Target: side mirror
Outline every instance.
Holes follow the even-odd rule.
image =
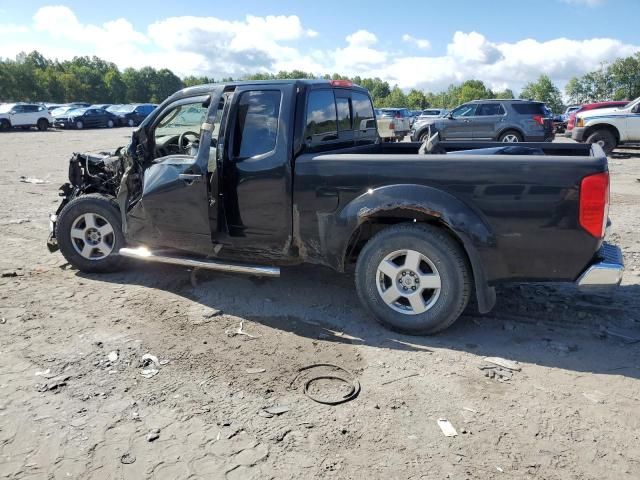
[[[452,112],[450,112],[446,115],[446,119],[447,118],[452,120],[455,119]]]

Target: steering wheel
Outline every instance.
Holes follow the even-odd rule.
[[[198,133],[191,131],[186,131],[179,135],[178,142],[178,147],[183,151],[188,153],[191,147],[195,142],[199,140],[200,136]],[[194,137],[195,141],[190,141],[187,137],[190,136]]]

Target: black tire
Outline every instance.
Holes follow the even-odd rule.
[[[49,127],[49,121],[43,118],[41,119],[39,119],[37,123],[37,127],[39,131],[46,131]]]
[[[81,271],[91,273],[116,271],[122,268],[125,259],[118,254],[120,248],[125,247],[125,240],[122,232],[121,217],[117,203],[114,198],[99,194],[90,194],[76,198],[64,207],[58,218],[56,225],[56,236],[60,250],[67,261]],[[108,222],[112,228],[113,233],[107,237],[109,242],[114,246],[109,254],[100,258],[93,259],[85,258],[78,250],[84,246],[84,241],[72,238],[71,230],[78,219],[84,214],[94,214]]]
[[[501,133],[498,139],[499,142],[507,142],[507,138],[512,137],[510,138],[514,138],[515,139],[510,142],[513,143],[523,142],[523,137],[518,131],[514,130],[508,130],[502,133]]]
[[[592,144],[599,144],[607,155],[610,155],[617,146],[617,142],[615,137],[610,131],[603,129],[594,131],[587,139],[587,143]]]
[[[11,128],[11,124],[8,119],[3,119],[1,120],[0,121],[0,131],[9,131]]]
[[[359,255],[356,267],[356,287],[359,298],[368,311],[372,313],[379,322],[392,330],[412,335],[430,335],[444,330],[456,321],[464,310],[469,300],[471,289],[471,277],[464,252],[458,244],[444,231],[436,227],[428,225],[401,224],[384,229],[369,240]],[[441,280],[440,292],[432,306],[422,313],[414,314],[401,313],[384,302],[378,287],[378,267],[388,255],[400,250],[413,250],[428,258],[436,268]]]

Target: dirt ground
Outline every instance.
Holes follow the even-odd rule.
[[[640,479],[640,340],[640,289],[640,150],[627,150],[611,157],[613,240],[623,248],[627,267],[622,286],[613,294],[583,295],[569,285],[512,285],[499,288],[497,308],[487,317],[462,317],[453,327],[436,337],[406,337],[384,330],[359,307],[352,278],[314,267],[287,268],[280,279],[262,280],[219,274],[199,274],[194,283],[184,268],[140,265],[120,274],[86,275],[69,268],[61,255],[47,252],[48,214],[56,209],[57,189],[65,180],[70,152],[103,149],[125,144],[130,129],[58,132],[13,132],[0,135],[0,253],[0,479],[308,479],[325,478],[348,479]],[[315,403],[302,393],[303,378],[295,378],[299,367],[324,362],[339,364],[353,373],[363,387],[357,399],[335,407]],[[488,355],[517,361],[522,370],[491,378],[495,371],[481,369]],[[337,396],[345,390],[327,379],[312,386],[314,393]],[[159,373],[147,379],[143,374],[143,354],[157,355]],[[444,436],[437,422],[448,418],[459,434],[455,437]],[[44,184],[23,183],[20,176],[44,179]],[[271,415],[264,410],[276,406],[288,411]],[[241,323],[250,336],[234,334]]]

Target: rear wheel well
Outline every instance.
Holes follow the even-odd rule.
[[[507,127],[502,130],[496,135],[495,139],[497,140],[501,138],[505,133],[509,132],[513,132],[517,133],[524,141],[525,136],[523,132],[523,131],[516,127]]]
[[[608,124],[597,124],[587,128],[584,133],[583,137],[585,140],[594,133],[599,130],[604,130],[608,131],[613,134],[616,140],[616,144],[620,142],[620,134],[618,130],[615,126]]]

